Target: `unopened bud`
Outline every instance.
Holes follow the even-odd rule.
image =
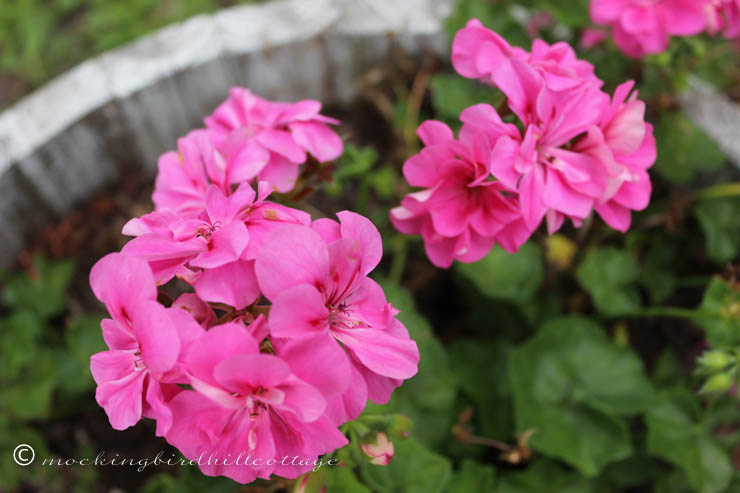
[[[728,366],[733,362],[733,358],[726,352],[719,350],[713,350],[705,352],[699,359],[698,362],[702,368],[712,371],[718,371],[722,370]]]
[[[373,438],[372,433],[367,435],[362,441],[361,448],[366,455],[370,457],[370,463],[384,466],[388,464],[394,455],[394,446],[385,433],[381,432],[377,432]]]
[[[705,383],[700,390],[700,393],[704,394],[711,393],[723,393],[729,390],[733,384],[733,378],[726,373],[719,373],[710,377]]]

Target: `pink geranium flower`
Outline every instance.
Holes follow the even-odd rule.
[[[301,339],[312,338],[311,346],[336,364],[330,384],[339,393],[345,393],[333,413],[335,420],[354,419],[364,406],[363,395],[379,403],[387,402],[393,389],[416,373],[419,355],[415,342],[409,339],[408,332],[395,318],[396,311],[387,302],[380,286],[366,275],[378,264],[382,254],[380,235],[375,227],[365,217],[346,211],[338,214],[342,225],[330,220],[316,221],[314,228],[299,226],[285,226],[275,231],[257,257],[256,272],[263,294],[272,302],[269,317],[271,334],[278,338]]]
[[[626,54],[632,57],[639,58],[647,54],[661,53],[667,49],[670,36],[685,36],[696,35],[705,29],[707,21],[705,8],[712,0],[591,0],[590,7],[591,20],[600,25],[611,26],[615,43]]]
[[[528,65],[514,59],[511,72],[502,75],[499,80],[500,87],[509,98],[509,106],[522,121],[526,129],[524,135],[505,135],[500,137],[492,155],[491,174],[506,187],[518,192],[524,221],[529,229],[534,230],[547,216],[548,232],[552,233],[560,228],[565,217],[570,217],[577,226],[589,215],[594,205],[606,190],[607,171],[602,163],[596,158],[568,149],[567,144],[597,123],[608,97],[594,85],[587,85],[560,93],[552,92]],[[501,119],[490,105],[478,105],[467,109],[461,115],[461,120],[470,126],[495,135],[496,129],[491,130],[489,122],[497,122]]]
[[[642,210],[648,205],[652,188],[647,170],[653,165],[656,159],[656,146],[652,126],[644,121],[645,104],[637,99],[637,91],[630,94],[635,82],[629,81],[619,86],[610,105],[606,106],[598,126],[590,128],[587,136],[576,143],[574,150],[595,157],[606,166],[609,175],[605,192],[593,207],[611,228],[624,232],[628,231],[631,221],[631,210]]]
[[[711,4],[707,6],[707,17],[708,31],[712,34],[716,34],[721,31],[724,38],[733,39],[740,37],[740,0],[710,0]]]
[[[452,47],[452,62],[456,71],[465,77],[479,79],[491,85],[499,86],[499,77],[506,77],[506,73],[511,72],[509,65],[515,59],[528,65],[538,72],[549,89],[557,91],[568,89],[587,83],[601,86],[601,81],[595,76],[593,64],[578,59],[574,51],[567,43],[559,42],[551,45],[540,39],[534,40],[530,52],[518,47],[514,47],[496,33],[484,27],[478,19],[471,19],[464,28],[456,33]]]
[[[228,99],[216,108],[213,114],[205,119],[206,126],[214,132],[235,143],[242,142],[250,148],[250,156],[254,149],[260,149],[269,155],[267,162],[250,166],[250,179],[255,177],[268,182],[280,192],[286,192],[292,189],[298,176],[299,165],[306,162],[308,152],[320,162],[331,161],[341,155],[343,148],[342,140],[327,124],[335,125],[340,122],[320,114],[321,105],[318,101],[306,100],[295,103],[271,102],[256,96],[247,89],[239,87],[233,87]]]
[[[201,327],[182,310],[176,311],[165,308],[156,302],[156,285],[151,271],[146,262],[119,254],[109,254],[98,262],[91,271],[90,284],[95,294],[106,306],[112,318],[101,321],[104,339],[110,350],[98,353],[91,357],[91,372],[97,384],[96,399],[105,410],[113,428],[120,430],[134,425],[143,415],[157,419],[157,435],[164,435],[173,421],[167,400],[181,389],[175,383],[185,383],[179,361],[182,349],[187,347],[202,331]]]
[[[270,192],[268,184],[261,181],[257,195],[247,183],[242,183],[234,193],[227,196],[215,185],[210,185],[206,193],[205,209],[201,212],[178,212],[168,209],[161,209],[130,221],[125,226],[123,232],[137,237],[124,246],[123,253],[145,259],[150,263],[158,283],[164,284],[177,275],[194,285],[197,293],[203,300],[224,303],[239,309],[252,303],[260,295],[254,274],[254,258],[269,234],[278,226],[285,223],[310,224],[310,216],[306,213],[265,201]]]
[[[165,153],[158,160],[158,173],[155,183],[155,190],[152,197],[157,209],[170,209],[177,212],[199,212],[205,208],[206,193],[211,185],[215,185],[227,196],[231,194],[233,185],[251,181],[269,160],[269,152],[261,146],[250,140],[242,138],[238,134],[225,135],[205,129],[196,129],[178,140],[178,150]]]
[[[170,401],[174,423],[165,437],[188,458],[200,461],[200,467],[204,474],[211,476],[223,475],[246,484],[257,478],[269,479],[272,473],[293,479],[314,466],[283,463],[283,457],[314,458],[344,445],[348,441],[325,415],[326,401],[318,390],[294,375],[288,362],[274,355],[260,352],[257,342],[243,325],[231,323],[214,327],[200,337],[187,353],[185,361],[193,390],[182,391]]]
[[[427,254],[434,264],[441,267],[449,267],[454,259],[466,262],[474,262],[486,255],[497,242],[510,252],[516,251],[531,233],[523,221],[518,201],[504,194],[514,192],[491,178],[490,170],[492,150],[501,136],[507,135],[513,138],[519,134],[515,126],[498,121],[489,121],[492,133],[488,135],[464,126],[460,133],[460,140],[455,140],[452,132],[443,122],[425,121],[417,131],[425,147],[420,153],[410,158],[404,165],[404,175],[410,185],[424,189],[406,196],[400,206],[391,211],[391,220],[396,228],[407,234],[421,234]]]

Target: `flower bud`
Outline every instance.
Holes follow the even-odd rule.
[[[362,441],[361,448],[366,455],[370,457],[370,463],[377,465],[388,465],[394,454],[394,446],[385,433],[381,432],[377,432],[373,438],[372,433],[365,436]]]
[[[734,380],[728,373],[717,373],[709,378],[705,383],[700,390],[700,393],[704,394],[711,393],[723,393],[729,390],[732,386]]]
[[[718,371],[723,369],[730,365],[733,361],[732,356],[725,352],[720,350],[711,350],[702,354],[698,361],[699,365],[703,368],[712,371]]]

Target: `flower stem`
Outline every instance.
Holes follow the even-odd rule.
[[[405,267],[408,251],[407,240],[406,236],[398,234],[392,239],[394,254],[389,276],[391,281],[397,284],[401,282]]]
[[[696,199],[702,200],[729,197],[740,197],[740,182],[736,182],[732,183],[725,183],[712,186],[703,189],[697,192]]]
[[[650,307],[630,313],[623,316],[630,317],[655,317],[678,318],[684,318],[691,319],[714,316],[714,314],[699,310],[676,307],[660,306],[656,307]]]

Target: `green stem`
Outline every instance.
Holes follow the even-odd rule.
[[[405,235],[398,234],[393,239],[393,246],[394,254],[389,276],[391,281],[397,284],[401,282],[407,258],[408,250],[407,239]]]
[[[702,200],[719,198],[740,196],[740,182],[736,182],[732,183],[725,183],[712,186],[703,189],[697,192],[696,199]]]
[[[683,318],[692,319],[706,317],[712,317],[713,314],[695,309],[691,309],[676,307],[660,307],[649,307],[629,314],[625,314],[624,316],[631,317],[656,317],[679,318]]]

